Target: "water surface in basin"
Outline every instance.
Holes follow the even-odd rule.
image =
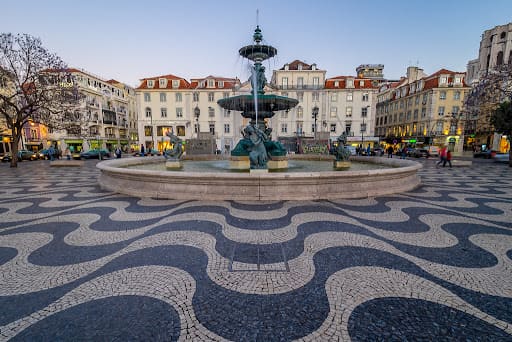
[[[182,168],[178,170],[167,170],[164,162],[139,164],[126,166],[126,168],[144,170],[166,171],[173,172],[249,172],[249,170],[244,170],[240,171],[236,170],[230,170],[229,160],[194,161],[189,160],[185,161],[182,161]],[[333,161],[299,160],[288,160],[288,169],[284,170],[269,170],[269,172],[319,172],[336,171],[333,167]],[[391,168],[388,166],[380,164],[356,162],[351,162],[351,166],[347,171],[356,171]]]

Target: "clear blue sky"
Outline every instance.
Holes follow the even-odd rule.
[[[47,48],[61,57],[69,66],[83,68],[106,79],[113,78],[137,87],[141,78],[173,73],[187,79],[212,75],[245,79],[249,75],[246,61],[238,56],[238,48],[251,43],[252,34],[257,22],[255,11],[259,10],[259,24],[263,31],[265,42],[278,48],[278,56],[265,64],[270,71],[296,59],[315,64],[321,69],[327,70],[327,77],[342,75],[355,75],[355,69],[360,63],[384,64],[385,77],[391,79],[404,75],[408,65],[417,65],[430,74],[442,68],[465,72],[467,62],[477,57],[482,31],[512,22],[512,0],[436,0],[422,1],[418,0],[372,1],[367,0],[293,1],[284,0],[260,1],[220,0],[216,1],[196,0],[169,1],[73,0],[11,0],[2,2],[2,17],[0,21],[0,32],[27,33],[40,37]]]

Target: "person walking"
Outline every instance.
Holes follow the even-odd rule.
[[[392,158],[393,154],[394,151],[392,146],[391,145],[387,148],[388,158]]]
[[[445,146],[440,150],[439,155],[440,160],[436,163],[436,167],[443,163],[445,164],[445,161],[447,153],[447,147]]]
[[[451,152],[448,150],[447,149],[445,158],[443,162],[443,167],[445,167],[447,161],[449,163],[449,167],[452,168],[451,157],[452,159]]]
[[[141,146],[140,153],[143,158],[145,154],[145,149],[143,144],[141,144]]]

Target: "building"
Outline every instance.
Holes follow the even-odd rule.
[[[431,145],[443,146],[447,145],[452,152],[462,152],[464,145],[468,145],[468,137],[464,137],[464,126],[466,118],[462,110],[465,96],[470,89],[465,82],[465,73],[442,69],[428,76],[419,67],[408,67],[407,76],[396,82],[382,83],[377,96],[375,123],[376,134],[382,139],[391,144],[418,146]]]
[[[118,81],[107,81],[100,77],[86,71],[73,68],[69,68],[67,82],[61,82],[60,87],[75,88],[80,97],[79,105],[73,113],[66,113],[63,118],[64,124],[57,128],[48,130],[48,135],[40,142],[45,148],[52,144],[63,150],[68,147],[73,152],[87,151],[92,148],[105,148],[113,152],[118,145],[125,151],[130,149],[129,124],[128,114],[130,107],[134,105],[134,90]],[[135,108],[130,109],[135,113]]]
[[[238,125],[239,117],[221,108],[217,103],[220,98],[232,96],[235,90],[240,87],[239,79],[211,76],[189,80],[173,75],[163,75],[141,79],[140,85],[136,89],[139,141],[139,145],[144,145],[146,149],[153,148],[162,151],[168,146],[165,138],[167,131],[172,131],[184,140],[197,137],[204,132],[215,140],[216,148],[228,153],[235,145],[235,137],[239,136],[240,131],[235,129]]]
[[[477,59],[469,61],[467,65],[467,81],[472,87],[472,91],[479,92],[479,82],[507,64],[512,66],[512,22],[504,25],[500,25],[485,31],[482,35]],[[495,132],[493,127],[490,122],[491,113],[503,99],[497,91],[494,98],[488,98],[488,103],[479,104],[476,110],[471,110],[471,114],[467,123],[467,133],[473,137],[475,145],[479,148],[487,148],[502,152],[507,152],[509,145],[507,138]],[[466,109],[470,112],[470,107]],[[510,78],[510,70],[508,76]]]

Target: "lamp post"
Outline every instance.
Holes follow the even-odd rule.
[[[317,138],[317,118],[319,110],[318,106],[315,105],[312,110],[312,116],[314,119],[314,133],[315,141]]]
[[[198,140],[199,136],[199,126],[198,122],[200,114],[200,110],[198,106],[196,104],[196,107],[194,109],[194,114],[196,122],[195,129],[196,127],[197,138]]]

